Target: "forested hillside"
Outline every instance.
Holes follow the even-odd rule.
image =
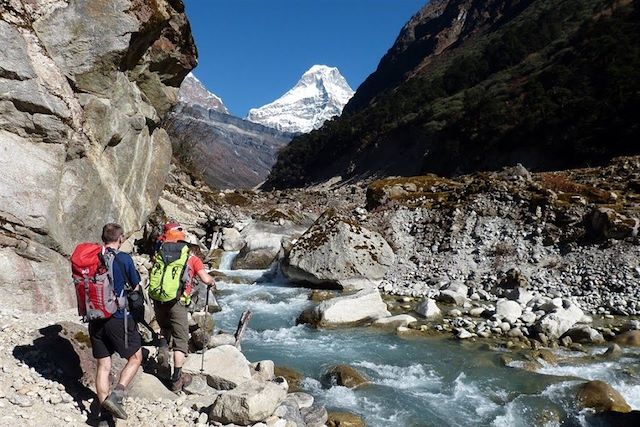
[[[441,49],[431,49],[423,59],[403,74],[403,80],[376,94],[357,95],[371,86],[364,83],[339,119],[328,122],[318,131],[298,137],[282,151],[266,185],[270,188],[301,186],[339,175],[345,179],[389,175],[414,175],[431,172],[447,175],[494,169],[518,162],[533,170],[546,170],[599,164],[617,155],[637,153],[639,132],[637,116],[640,105],[640,6],[638,1],[578,0],[536,0],[531,2],[494,1],[478,7],[477,2],[443,1],[428,5],[429,12],[415,15],[423,29],[439,25],[434,37],[438,40],[456,38]],[[509,13],[495,13],[493,24],[486,19],[492,10],[474,10],[483,7],[499,8]],[[474,15],[485,20],[472,31],[464,32]],[[451,25],[442,26],[444,15],[453,17]],[[407,43],[402,34],[397,43]],[[395,51],[393,47],[383,62]]]

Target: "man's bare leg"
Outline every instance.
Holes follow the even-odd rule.
[[[96,391],[98,399],[101,405],[106,398],[109,393],[109,376],[111,368],[111,357],[106,357],[97,359],[96,380]]]
[[[138,371],[142,361],[142,350],[140,349],[130,357],[127,361],[127,363],[120,373],[119,384],[126,388],[130,383]]]

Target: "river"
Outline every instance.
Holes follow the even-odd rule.
[[[278,365],[293,368],[304,374],[303,388],[330,410],[345,410],[358,414],[364,418],[368,426],[406,426],[415,427],[438,426],[579,426],[596,425],[584,414],[576,411],[571,392],[581,378],[605,380],[621,393],[633,409],[640,410],[640,351],[626,349],[623,357],[615,361],[602,360],[594,363],[545,366],[537,373],[503,365],[500,351],[492,350],[482,343],[462,342],[446,338],[402,338],[393,333],[367,328],[319,330],[295,324],[296,317],[313,303],[307,300],[311,290],[289,286],[284,279],[277,277],[264,281],[265,271],[229,271],[234,253],[226,253],[220,268],[225,274],[259,280],[257,284],[249,285],[218,282],[220,293],[218,300],[224,311],[215,315],[217,328],[233,333],[243,309],[251,308],[253,316],[242,344],[243,351],[250,361],[270,359]],[[368,376],[374,384],[353,390],[338,386],[324,388],[319,380],[328,367],[341,363],[350,364]],[[588,350],[593,354],[605,352],[606,347],[592,347]],[[575,357],[584,355],[565,351],[560,356]]]

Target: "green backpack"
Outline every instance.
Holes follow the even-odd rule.
[[[166,242],[161,247],[155,257],[155,261],[150,274],[149,285],[149,295],[151,299],[162,302],[168,302],[182,296],[186,285],[189,279],[189,273],[187,265],[189,254],[189,246],[185,243],[180,243]]]

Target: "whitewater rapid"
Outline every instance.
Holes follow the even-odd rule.
[[[251,270],[230,270],[235,253],[225,253],[219,270],[229,277],[242,278],[251,284],[234,284],[218,281],[219,301],[223,311],[215,315],[217,328],[233,333],[241,312],[247,308],[252,310],[253,316],[242,345],[244,352],[251,361],[270,359],[278,365],[296,369],[305,376],[301,386],[330,410],[345,410],[358,414],[364,418],[368,426],[520,426],[547,425],[580,426],[588,424],[584,415],[574,409],[573,388],[583,380],[600,379],[606,381],[622,394],[633,409],[640,410],[640,353],[628,349],[620,360],[562,366],[545,366],[537,373],[503,365],[499,352],[490,350],[480,343],[459,342],[444,338],[400,338],[393,333],[367,328],[317,330],[295,323],[297,316],[313,303],[308,300],[310,290],[291,286],[275,271]],[[364,373],[372,380],[372,384],[355,390],[337,386],[325,389],[320,380],[327,368],[337,363],[348,363]],[[605,348],[591,348],[592,353],[604,352]],[[576,357],[575,353],[566,352],[563,356]]]

